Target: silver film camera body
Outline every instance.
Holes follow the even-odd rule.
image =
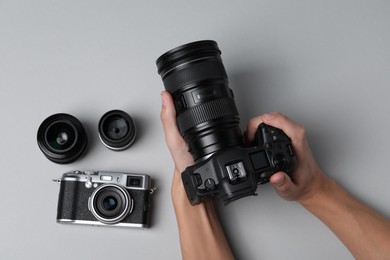
[[[106,225],[124,227],[133,227],[148,228],[149,206],[149,201],[151,190],[151,180],[149,175],[117,172],[91,171],[71,171],[63,174],[61,178],[57,180],[60,184],[57,214],[57,222],[62,223],[96,225]]]

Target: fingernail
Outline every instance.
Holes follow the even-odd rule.
[[[275,118],[276,117],[276,113],[270,113],[268,114],[264,114],[263,117],[265,120],[269,120],[269,121]]]

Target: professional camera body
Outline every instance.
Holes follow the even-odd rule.
[[[57,219],[57,223],[64,223],[94,225],[106,225],[122,227],[133,227],[148,228],[149,202],[149,198],[151,191],[151,181],[150,176],[141,174],[135,174],[115,172],[93,171],[72,171],[63,174],[61,178],[57,180],[60,184],[60,189],[58,202]]]
[[[214,154],[212,156],[200,163],[186,168],[182,174],[182,178],[185,189],[191,204],[195,205],[206,199],[217,195],[221,197],[226,205],[227,204],[242,197],[256,194],[257,184],[262,184],[269,181],[269,179],[275,172],[282,171],[289,173],[295,168],[296,161],[290,140],[280,129],[261,123],[258,127],[255,140],[252,147],[239,147],[229,148]]]
[[[156,62],[160,74],[166,90],[172,95],[176,111],[176,119],[178,127],[196,164],[187,168],[182,174],[182,179],[188,198],[192,205],[200,203],[204,199],[218,195],[223,199],[226,204],[243,197],[256,194],[257,184],[267,182],[272,174],[279,171],[283,171],[290,174],[296,165],[296,160],[290,140],[282,130],[263,124],[259,125],[257,132],[257,139],[253,147],[247,148],[239,125],[240,120],[234,99],[233,91],[228,87],[228,78],[221,57],[221,52],[215,41],[206,40],[189,43],[175,48],[161,55]]]

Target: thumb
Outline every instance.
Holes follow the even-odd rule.
[[[294,200],[294,196],[296,188],[295,184],[293,183],[291,179],[286,173],[282,172],[278,172],[271,176],[270,181],[271,184],[275,189],[279,195],[283,198],[287,200]]]

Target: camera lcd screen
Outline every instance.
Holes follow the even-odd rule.
[[[130,187],[142,187],[142,177],[140,177],[128,176],[127,179],[127,186]]]
[[[270,166],[266,153],[263,149],[263,151],[257,152],[250,154],[250,158],[254,169],[255,171],[266,168]]]

